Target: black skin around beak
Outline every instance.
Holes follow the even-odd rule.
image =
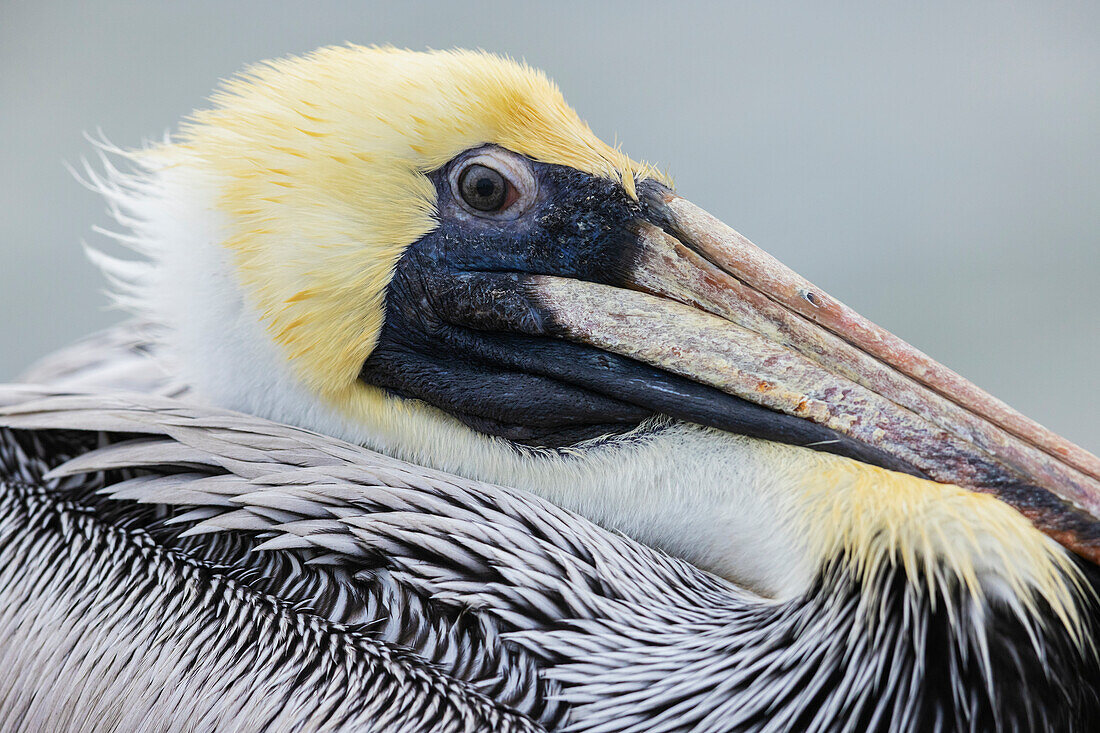
[[[520,220],[485,224],[447,215],[457,207],[444,169],[433,174],[441,215],[440,226],[408,249],[399,262],[387,294],[385,323],[377,346],[362,368],[360,379],[402,397],[419,399],[446,411],[478,431],[535,447],[558,448],[631,431],[650,416],[662,415],[734,433],[834,453],[882,467],[922,475],[915,467],[881,450],[807,420],[777,412],[698,382],[593,346],[568,341],[531,287],[532,275],[550,275],[624,288],[639,256],[639,224],[653,224],[642,202],[632,200],[616,183],[560,166],[530,163],[539,180],[539,203]]]

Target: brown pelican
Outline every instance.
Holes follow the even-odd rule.
[[[489,54],[339,47],[260,65],[226,84],[172,141],[124,156],[134,170],[87,174],[108,200],[140,259],[124,262],[97,255],[120,301],[142,319],[47,358],[0,398],[0,715],[4,730],[515,730],[638,731],[1095,730],[1100,723],[1100,670],[1095,642],[1100,550],[1100,461],[997,401],[813,286],[673,191],[662,175],[598,140],[540,72]]]

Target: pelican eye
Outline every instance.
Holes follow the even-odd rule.
[[[471,208],[484,212],[494,212],[503,209],[508,202],[510,185],[501,173],[484,165],[474,163],[467,167],[462,173],[459,180],[459,187],[462,198]]]
[[[453,212],[460,217],[473,217],[489,221],[495,224],[517,219],[528,211],[537,198],[538,182],[530,165],[531,161],[506,149],[493,146],[484,146],[463,154],[451,164],[447,176],[452,194],[458,210]]]

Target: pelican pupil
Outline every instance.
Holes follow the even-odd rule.
[[[495,211],[501,208],[506,198],[507,186],[505,179],[499,172],[485,166],[474,164],[464,171],[460,180],[460,191],[463,198],[471,207],[480,211]]]

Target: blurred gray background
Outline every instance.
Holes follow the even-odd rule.
[[[522,57],[548,71],[599,135],[671,171],[680,190],[834,295],[1048,426],[1094,451],[1100,450],[1100,379],[1100,36],[1100,2],[748,3],[484,3],[471,0],[443,4],[343,2],[3,2],[0,20],[0,380],[9,379],[36,356],[124,316],[104,309],[101,279],[79,252],[80,239],[103,244],[89,227],[108,224],[101,201],[76,183],[62,165],[92,152],[81,132],[99,129],[122,147],[159,137],[205,98],[216,82],[249,62],[347,41],[425,48],[481,47]]]

